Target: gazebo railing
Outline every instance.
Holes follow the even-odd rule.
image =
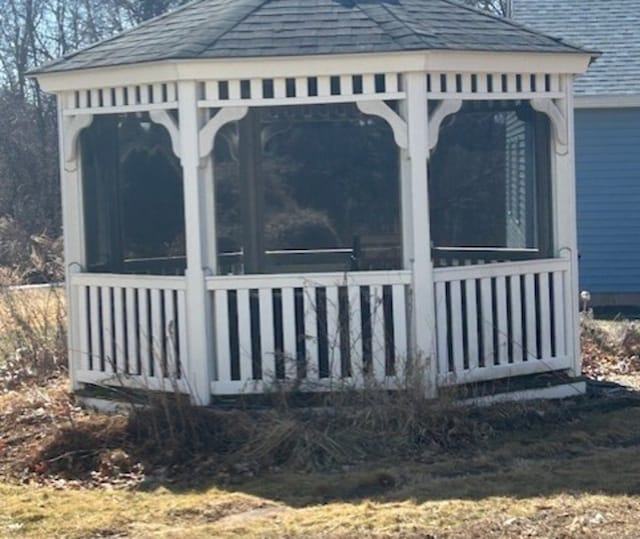
[[[571,368],[570,350],[572,336],[570,310],[567,295],[570,291],[570,261],[565,259],[531,261],[439,268],[434,270],[438,369],[439,385],[454,385]]]
[[[184,375],[186,371],[186,310],[184,277],[137,276],[104,274],[72,274],[70,284],[71,300],[75,307],[74,316],[75,330],[71,353],[74,358],[74,377],[78,382],[110,386],[127,386],[141,389],[189,392]]]
[[[361,385],[368,379],[381,383],[393,379],[401,379],[408,349],[407,329],[411,273],[404,271],[375,272],[324,273],[301,275],[230,276],[208,278],[207,285],[213,304],[217,369],[212,386],[212,394],[230,394],[260,392],[283,385],[310,391]]]

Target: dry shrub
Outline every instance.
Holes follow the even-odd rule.
[[[115,450],[126,451],[128,444],[126,433],[127,418],[123,416],[107,416],[91,415],[59,428],[55,431],[44,446],[31,457],[31,466],[33,470],[41,474],[53,474],[68,478],[87,478],[91,473],[99,470],[104,464],[104,456],[111,454]]]
[[[220,411],[191,405],[187,396],[176,394],[155,394],[150,396],[148,405],[143,407],[133,407],[130,412],[127,428],[128,437],[138,448],[148,461],[159,464],[170,465],[177,465],[206,454],[223,456],[232,454],[245,444],[253,433],[254,425],[249,416],[241,411]]]
[[[587,312],[582,314],[581,323],[581,342],[583,362],[583,372],[590,377],[599,380],[608,379],[620,375],[624,375],[640,371],[640,323],[636,321],[607,321],[595,320],[591,312]]]
[[[462,452],[484,446],[500,432],[526,430],[546,422],[556,423],[567,419],[569,408],[545,403],[513,403],[487,408],[464,407],[447,395],[436,401],[426,399],[423,392],[410,389],[392,392],[368,387],[365,391],[326,395],[323,403],[303,408],[291,405],[292,396],[279,396],[279,406],[270,408],[223,410],[193,406],[186,397],[170,394],[150,395],[148,406],[131,408],[129,412],[111,417],[92,413],[56,428],[32,459],[31,466],[37,472],[77,479],[126,475],[133,469],[144,469],[154,477],[175,477],[197,482],[212,477],[250,476],[282,468],[295,471],[320,471],[387,458],[396,459],[420,458],[443,452]]]
[[[14,389],[29,383],[42,383],[65,372],[67,363],[67,342],[66,309],[63,289],[52,287],[27,289],[4,286],[0,289],[0,391]]]
[[[4,278],[11,272],[13,278],[17,278],[17,281],[10,284],[25,284],[59,282],[64,278],[63,245],[62,237],[57,236],[53,237],[45,233],[39,234],[30,234],[14,219],[5,216],[0,218],[0,267],[3,268]]]

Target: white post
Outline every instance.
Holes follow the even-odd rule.
[[[187,330],[187,375],[194,404],[207,405],[210,401],[211,392],[210,388],[212,371],[211,334],[211,321],[210,304],[206,288],[206,277],[209,272],[208,264],[210,259],[208,253],[206,224],[207,196],[208,190],[205,184],[205,176],[200,169],[199,140],[200,120],[197,105],[196,83],[192,81],[181,81],[178,87],[179,120],[180,130],[180,151],[183,175],[185,214],[186,252],[187,264],[186,274]]]
[[[406,101],[403,105],[403,115],[407,123],[408,133],[408,150],[402,152],[401,165],[402,203],[405,269],[411,269],[413,274],[412,284],[413,298],[410,322],[411,350],[414,360],[420,360],[424,363],[427,395],[434,398],[437,394],[437,375],[434,340],[435,330],[435,311],[433,285],[433,269],[431,257],[431,244],[427,170],[428,148],[428,117],[426,73],[407,73],[404,77]]]
[[[553,190],[554,196],[554,238],[557,255],[570,261],[570,273],[565,292],[566,317],[565,326],[567,345],[567,352],[573,361],[572,375],[579,376],[581,372],[581,361],[579,315],[579,296],[576,194],[575,161],[574,113],[573,100],[573,78],[570,74],[563,77],[563,89],[565,96],[560,105],[565,116],[567,135],[567,142],[566,151],[561,154],[557,152],[558,144],[551,140]]]
[[[71,129],[67,129],[71,122],[64,115],[65,95],[57,95],[58,112],[59,152],[62,210],[62,222],[64,239],[65,278],[67,302],[69,373],[72,390],[77,390],[81,387],[76,378],[76,371],[81,370],[88,370],[88,365],[83,368],[82,361],[88,361],[88,350],[83,350],[81,343],[86,341],[81,334],[87,331],[84,322],[86,314],[79,312],[79,298],[71,286],[71,274],[84,271],[86,263],[84,217],[83,212],[82,169],[77,137],[80,131],[91,123],[92,117],[88,115],[79,122],[71,123]]]

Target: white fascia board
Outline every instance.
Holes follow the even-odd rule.
[[[592,55],[585,53],[537,53],[503,52],[447,51],[436,51],[428,53],[426,67],[428,71],[437,72],[466,72],[556,74],[581,74],[587,71]]]
[[[634,95],[602,95],[598,96],[594,95],[576,95],[574,98],[574,105],[576,109],[593,109],[606,108],[610,109],[617,108],[633,108],[640,107],[640,94]]]
[[[82,89],[101,88],[186,80],[271,78],[376,73],[436,72],[541,73],[567,73],[576,74],[584,72],[588,66],[590,58],[589,54],[517,53],[454,51],[417,51],[396,53],[250,58],[194,60],[174,60],[34,75],[44,90],[53,93]]]

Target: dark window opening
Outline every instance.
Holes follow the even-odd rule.
[[[535,112],[527,102],[511,101],[478,101],[465,103],[459,112],[445,119],[441,127],[438,144],[431,156],[429,164],[429,187],[431,230],[435,264],[486,262],[546,257],[552,254],[551,224],[550,157],[549,150],[550,140],[548,120],[545,115]]]
[[[182,174],[180,164],[173,153],[170,139],[164,128],[153,123],[144,115],[126,115],[97,116],[92,124],[81,135],[85,229],[86,233],[87,271],[96,272],[159,274],[183,274],[185,266],[185,249]]]
[[[224,127],[217,136],[214,150],[218,255],[220,273],[267,273],[396,269],[401,268],[400,186],[398,176],[398,152],[391,130],[384,121],[360,113],[354,104],[342,105],[294,106],[252,109],[244,119]]]

